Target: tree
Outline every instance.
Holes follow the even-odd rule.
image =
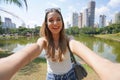
[[[19,7],[23,7],[23,3],[24,3],[26,7],[26,11],[28,9],[27,0],[0,0],[0,3],[3,3],[1,2],[8,4],[14,4],[18,6]],[[18,16],[13,13],[10,12],[0,7],[0,11],[2,11],[11,15],[19,19],[24,23],[24,21]],[[1,21],[0,19],[0,23],[1,25]]]
[[[0,17],[0,26],[2,24],[1,15]]]
[[[26,11],[28,7],[27,2],[27,0],[0,0],[0,3],[3,3],[1,2],[8,4],[14,4],[18,6],[19,7],[23,7],[23,3],[24,3],[26,7]]]

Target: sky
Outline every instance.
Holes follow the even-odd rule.
[[[19,8],[19,7],[13,4],[9,5],[8,3],[7,5],[4,3],[0,3],[0,8],[4,9],[12,13],[13,13],[19,17],[21,19],[19,19],[8,14],[4,12],[0,11],[0,15],[2,16],[2,20],[4,21],[3,17],[10,17],[12,20],[12,22],[18,24],[16,25],[21,25],[23,21],[24,22],[27,23],[25,24],[32,28],[36,25],[40,25],[41,26],[44,20],[45,10],[45,9],[49,8],[53,8],[53,7],[57,8],[61,8],[61,13],[62,13],[65,24],[68,22],[70,23],[72,13],[75,12],[79,13],[82,12],[83,12],[83,10],[87,8],[88,4],[91,0],[27,0],[28,5],[28,9],[26,12],[26,8],[24,5],[23,8]],[[96,2],[95,13],[95,23],[98,23],[99,22],[98,17],[99,19],[99,15],[103,14],[107,16],[106,17],[107,21],[113,20],[114,18],[115,13],[120,12],[120,0],[93,0]]]

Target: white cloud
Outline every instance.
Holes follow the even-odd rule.
[[[58,5],[52,2],[48,2],[48,6],[49,5],[53,7],[60,7]]]
[[[96,8],[95,11],[96,16],[97,15],[109,13],[110,9],[107,7],[103,6],[99,8]]]
[[[99,19],[99,15],[103,14],[106,15],[106,19],[109,20],[107,21],[114,20],[114,14],[117,12],[113,9],[120,7],[120,0],[109,0],[109,1],[106,6],[103,6],[99,8],[96,8],[95,15],[96,19]],[[111,10],[112,10],[112,11],[111,12]]]
[[[0,15],[2,18],[3,23],[4,21],[4,19],[5,17],[12,18],[12,16],[8,14],[4,13],[0,11],[1,14]]]
[[[71,24],[71,13],[68,13],[68,15],[67,13],[65,17],[64,15],[64,21],[66,29],[68,27],[67,24],[67,23]]]
[[[110,15],[110,9],[108,7],[104,6],[103,6],[99,8],[96,8],[95,11],[95,18],[98,23],[99,16],[102,15],[106,15],[106,17],[110,17],[111,13]]]
[[[108,6],[114,7],[112,8],[119,7],[120,5],[120,0],[111,0],[108,2]]]
[[[29,24],[29,28],[34,28],[35,26],[36,24],[37,26],[38,22],[34,20],[35,21],[31,20],[30,22],[30,19],[27,23],[27,28]]]
[[[78,10],[76,8],[71,5],[71,6],[68,7],[68,10],[71,12],[76,12]]]
[[[57,1],[63,2],[67,1],[65,0],[59,0]]]
[[[84,12],[84,10],[88,7],[86,6],[85,6],[81,8],[80,12]]]

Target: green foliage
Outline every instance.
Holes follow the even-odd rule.
[[[2,24],[1,15],[0,18],[0,34],[2,34]]]
[[[98,29],[91,27],[84,27],[86,28],[81,28],[80,31],[81,33],[90,34],[97,34],[98,33]]]
[[[39,35],[40,29],[41,27],[40,26],[36,26],[35,29],[35,35]]]
[[[0,15],[0,27],[2,23],[1,17]]]
[[[39,33],[41,27],[39,26],[34,27],[36,28],[28,28],[20,26],[18,27],[20,28],[5,28],[7,29],[0,27],[0,34],[14,34],[18,33],[18,35],[25,36],[28,34],[26,33],[34,34],[36,37],[37,35],[38,37]]]
[[[67,29],[66,28],[66,33],[70,35],[80,34],[79,33],[79,28],[75,26],[76,27],[71,27]]]
[[[5,52],[1,53],[3,52],[0,52],[0,58],[6,57],[10,55],[12,54],[6,54]]]
[[[2,34],[2,28],[0,24],[0,34]]]
[[[80,29],[77,27],[71,27],[67,29],[66,28],[66,33],[69,35],[82,34],[94,35],[95,34],[108,34],[119,33],[120,31],[120,23],[115,23],[117,24],[112,24],[108,26],[101,28],[88,27],[80,28]]]
[[[112,24],[103,28],[100,29],[100,33],[104,34],[108,34],[119,33],[120,31],[120,23],[115,23],[117,24]]]
[[[40,63],[46,63],[46,59],[44,58],[37,58],[33,60],[33,62],[38,63],[42,62]]]
[[[19,35],[23,35],[27,34],[27,28],[23,27],[19,27],[18,29],[18,33]]]
[[[19,7],[23,7],[23,3],[26,7],[26,11],[28,7],[27,2],[27,0],[0,0],[0,3],[3,3],[1,2],[8,4],[14,4],[18,6]]]

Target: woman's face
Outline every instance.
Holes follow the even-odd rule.
[[[59,34],[60,30],[61,32],[62,26],[62,20],[60,15],[58,14],[60,13],[55,12],[51,12],[49,13],[48,13],[47,17],[47,21],[48,27],[52,34]]]

